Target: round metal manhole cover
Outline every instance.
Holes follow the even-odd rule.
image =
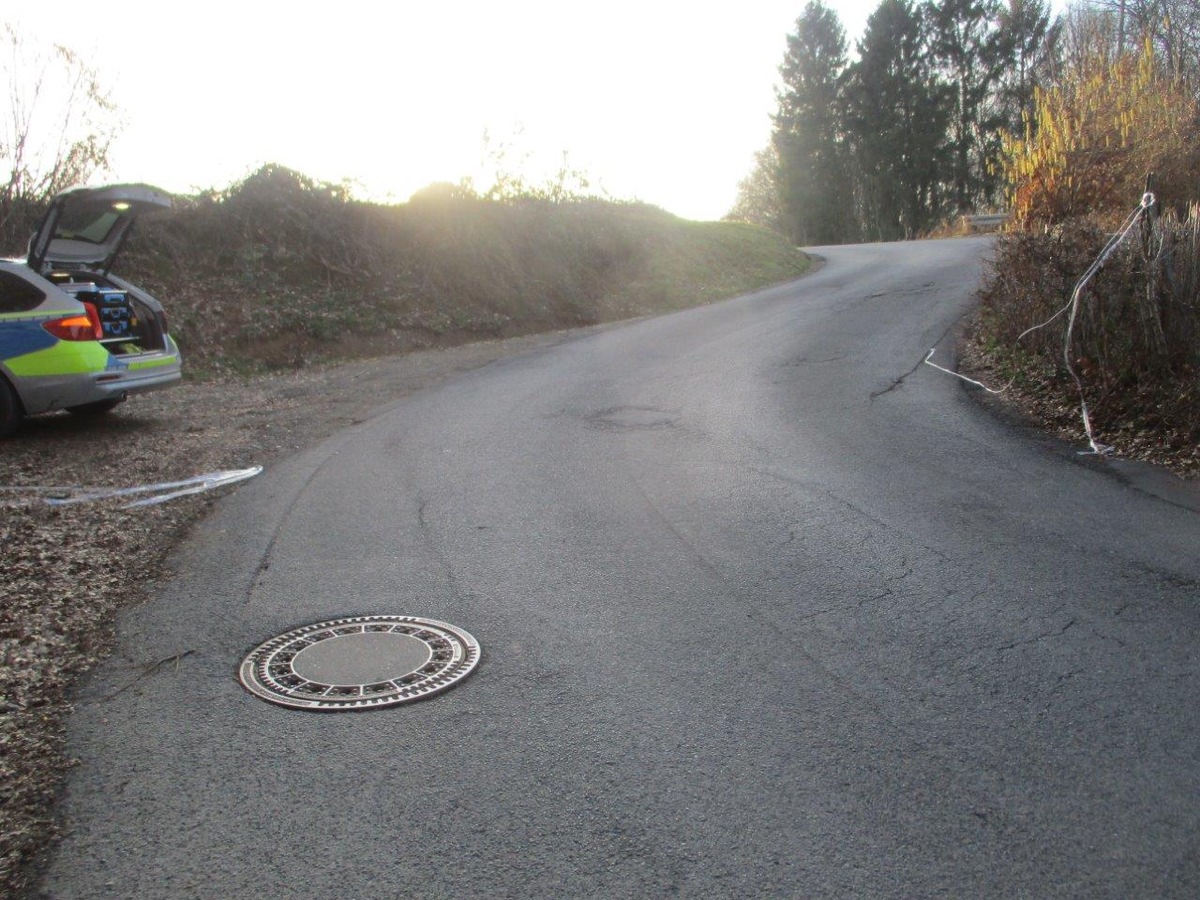
[[[407,616],[370,616],[336,619],[302,627],[273,638],[254,649],[240,665],[239,680],[252,694],[275,704],[301,709],[331,711],[381,708],[428,697],[449,688],[470,674],[480,659],[480,645],[468,632],[443,622]]]

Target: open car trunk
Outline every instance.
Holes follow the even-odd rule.
[[[30,242],[27,265],[77,300],[95,307],[104,332],[101,341],[111,353],[119,355],[165,350],[167,325],[162,306],[154,298],[111,275],[110,270],[137,217],[172,207],[170,196],[156,188],[141,184],[71,189],[55,196]]]
[[[30,243],[27,263],[35,272],[44,275],[54,270],[82,270],[107,275],[137,216],[172,207],[170,195],[148,185],[116,185],[101,188],[77,188],[60,193],[52,201]]]
[[[152,298],[111,276],[106,277],[84,271],[55,271],[47,273],[46,277],[78,301],[92,305],[96,309],[103,333],[100,343],[111,353],[118,355],[167,350],[165,335],[167,328],[166,318],[161,305]]]

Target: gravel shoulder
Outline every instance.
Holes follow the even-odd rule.
[[[118,611],[141,601],[163,575],[164,558],[226,488],[153,506],[124,509],[128,497],[56,507],[45,500],[68,497],[68,492],[45,489],[74,486],[128,487],[175,481],[217,471],[272,465],[346,426],[373,417],[404,396],[503,358],[576,338],[610,325],[311,368],[242,380],[187,382],[175,388],[131,399],[109,415],[89,420],[58,413],[29,420],[22,432],[0,444],[0,545],[4,551],[0,582],[0,870],[0,895],[17,895],[31,887],[40,863],[62,825],[55,818],[55,797],[72,762],[65,755],[64,737],[72,683],[111,650]]]

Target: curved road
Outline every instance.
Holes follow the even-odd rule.
[[[1196,650],[1200,632],[1200,503],[1182,487],[1146,487],[1138,475],[1005,425],[980,408],[961,383],[918,363],[937,342],[946,360],[991,243],[973,240],[820,249],[829,262],[809,278],[731,302],[639,322],[495,364],[406,399],[243,488],[220,504],[173,563],[178,574],[152,602],[123,616],[119,654],[88,681],[73,722],[73,752],[82,759],[64,798],[67,834],[42,883],[49,897],[447,897],[1196,896],[1200,891],[1200,758]],[[371,612],[429,616],[465,627],[484,645],[478,672],[448,693],[404,708],[330,715],[288,711],[251,698],[234,680],[240,657],[266,637],[318,619]],[[135,680],[132,664],[192,652]]]

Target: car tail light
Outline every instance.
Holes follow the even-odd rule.
[[[92,303],[85,302],[86,315],[74,315],[42,322],[42,327],[53,336],[61,340],[76,341],[97,341],[104,337],[100,318],[96,308]]]

